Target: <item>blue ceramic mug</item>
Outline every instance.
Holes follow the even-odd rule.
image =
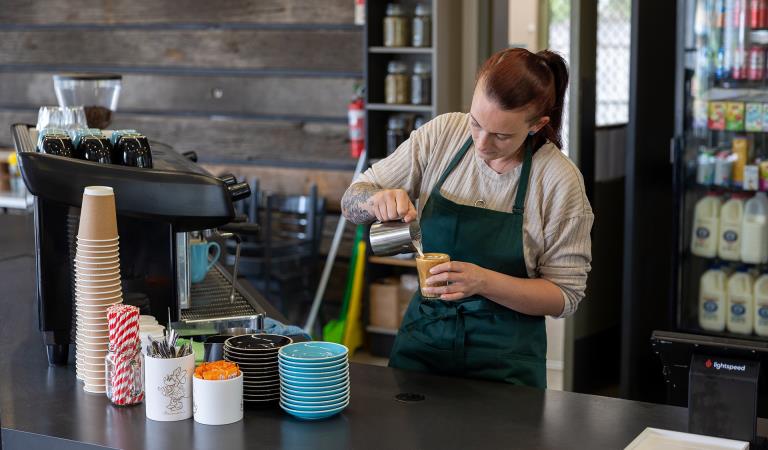
[[[219,244],[215,242],[201,242],[190,244],[189,259],[189,266],[191,282],[194,283],[198,283],[203,281],[207,273],[218,260],[220,256],[221,250]],[[209,253],[211,247],[215,248],[215,254],[209,261]]]

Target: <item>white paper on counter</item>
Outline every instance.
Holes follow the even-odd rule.
[[[624,449],[627,450],[657,450],[661,449],[668,450],[729,450],[733,449],[744,450],[749,450],[749,443],[741,441],[680,432],[666,430],[648,427]]]

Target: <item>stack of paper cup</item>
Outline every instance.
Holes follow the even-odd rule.
[[[122,302],[122,293],[120,279],[119,245],[114,194],[112,187],[98,186],[89,186],[84,191],[77,240],[75,264],[76,354],[78,378],[85,382],[84,391],[104,394],[106,387],[104,359],[108,352],[109,340],[109,331],[106,311],[109,306]]]

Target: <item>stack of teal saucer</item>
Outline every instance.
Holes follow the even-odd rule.
[[[280,405],[283,410],[299,419],[314,420],[330,417],[339,413],[348,406],[350,399],[348,348],[342,345],[330,342],[300,342],[281,347],[278,353],[280,384]]]

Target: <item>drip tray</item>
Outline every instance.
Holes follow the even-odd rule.
[[[223,323],[240,322],[244,321],[255,322],[255,317],[259,314],[265,314],[264,310],[246,299],[241,292],[236,289],[234,302],[230,302],[231,283],[229,277],[224,274],[218,265],[214,265],[208,273],[203,282],[191,284],[190,291],[190,308],[181,310],[181,322],[189,324],[219,322]]]

